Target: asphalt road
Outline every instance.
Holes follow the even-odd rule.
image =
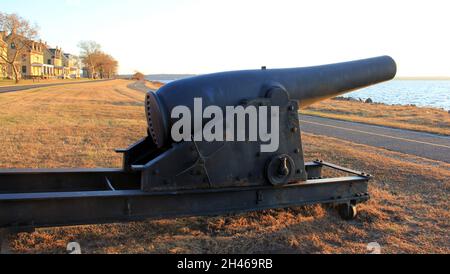
[[[146,86],[144,81],[137,81],[132,83],[127,86],[128,88],[133,89],[137,91],[145,92],[145,93],[151,90],[154,91]]]
[[[383,148],[393,151],[409,154],[440,161],[450,163],[450,137],[407,130],[397,129],[379,126],[343,121],[312,116],[300,115],[300,122],[302,131],[306,133],[310,133],[319,135],[323,135],[357,143]]]
[[[12,86],[0,86],[0,93],[14,92],[19,91],[27,90],[31,89],[38,88],[53,86],[67,85],[76,84],[88,83],[106,81],[110,81],[108,80],[97,80],[93,81],[92,80],[88,81],[68,82],[57,83],[41,84],[24,85]]]

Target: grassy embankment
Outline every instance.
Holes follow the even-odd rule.
[[[301,112],[304,114],[324,117],[365,123],[392,127],[446,135],[450,135],[450,113],[444,110],[435,108],[428,108],[412,106],[393,106],[381,104],[372,104],[356,101],[328,100],[313,105]]]
[[[161,87],[164,86],[164,83],[159,82],[155,81],[145,81],[145,85],[149,88],[153,90],[157,90]]]
[[[385,253],[450,253],[450,230],[449,198],[450,188],[450,165],[440,162],[325,137],[304,134],[303,140],[307,160],[320,158],[374,174],[375,178],[369,187],[373,200],[360,206],[360,216],[354,221],[348,222],[341,220],[334,210],[320,206],[305,207],[226,216],[185,218],[174,220],[149,221],[136,223],[41,229],[33,233],[22,233],[9,239],[12,252],[25,253],[65,253],[67,242],[78,241],[84,253],[259,253],[263,252],[286,253],[365,253],[367,244],[371,242],[378,242]],[[0,94],[0,144],[3,149],[0,155],[0,167],[6,168],[15,167],[51,168],[62,167],[121,167],[121,158],[112,149],[124,147],[145,135],[146,129],[143,107],[144,93],[132,90],[127,87],[130,82],[121,80],[107,82],[43,88],[14,93]]]

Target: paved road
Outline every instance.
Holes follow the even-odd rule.
[[[418,132],[364,124],[324,118],[312,116],[300,115],[300,122],[302,131],[319,135],[323,135],[337,138],[357,143],[384,148],[390,150],[418,156],[431,159],[450,163],[450,137]]]
[[[4,93],[11,92],[27,90],[37,88],[47,87],[52,86],[67,85],[74,84],[91,83],[95,82],[110,81],[108,80],[96,80],[94,81],[90,80],[88,81],[68,82],[57,83],[41,84],[24,85],[20,86],[0,86],[0,93]]]
[[[133,89],[137,91],[145,92],[145,93],[149,91],[155,91],[146,86],[144,81],[137,81],[132,83],[127,86],[128,88]]]

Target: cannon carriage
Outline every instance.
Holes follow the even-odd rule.
[[[146,97],[145,108],[148,125],[148,135],[128,148],[116,150],[123,155],[123,168],[116,169],[0,170],[0,228],[25,230],[33,228],[116,222],[203,215],[212,215],[324,203],[337,205],[342,218],[351,219],[356,216],[356,204],[369,200],[368,185],[371,175],[319,160],[312,162],[305,162],[301,140],[301,126],[298,119],[298,111],[309,105],[357,89],[392,79],[396,73],[396,64],[392,58],[383,56],[364,60],[314,67],[286,69],[268,69],[228,72],[193,77],[172,82],[155,92],[149,92]],[[199,127],[193,120],[191,140],[175,141],[170,134],[176,119],[170,114],[178,105],[195,112],[194,98],[202,98],[205,107],[213,105],[224,110],[228,106],[278,107],[279,145],[275,151],[261,152],[262,141],[207,141],[194,139]],[[347,173],[345,177],[323,178],[322,173],[324,167]],[[210,120],[204,119],[200,123],[200,130]]]

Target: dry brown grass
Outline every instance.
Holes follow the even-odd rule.
[[[426,132],[446,135],[450,135],[450,114],[446,111],[440,109],[411,106],[393,106],[381,104],[368,104],[356,101],[327,100],[313,105],[302,111],[303,114],[314,115],[324,117],[372,124],[392,127]]]
[[[12,93],[0,94],[0,139],[3,144],[7,144],[0,157],[0,167],[71,167],[120,166],[120,159],[113,152],[114,148],[125,147],[135,140],[137,136],[142,136],[146,133],[143,102],[145,94],[127,88],[128,81],[122,80],[42,88]]]
[[[164,83],[156,81],[145,81],[146,86],[151,89],[153,90],[157,90],[161,87],[164,86]]]
[[[64,253],[68,242],[79,241],[84,253],[321,253],[365,253],[367,244],[375,241],[381,244],[385,253],[450,253],[449,220],[450,165],[443,163],[367,146],[354,144],[336,139],[305,134],[303,139],[307,160],[320,158],[374,174],[375,178],[371,185],[372,201],[360,206],[360,216],[353,222],[342,221],[333,209],[320,206],[304,207],[244,214],[213,217],[198,217],[133,223],[42,229],[34,233],[22,233],[10,238],[10,247],[14,253]],[[48,88],[8,94],[0,94],[0,135],[1,145],[4,149],[0,155],[0,167],[119,167],[121,162],[120,155],[116,155],[112,149],[125,146],[146,134],[142,102],[145,93],[129,90],[126,86],[131,82],[117,81]]]

